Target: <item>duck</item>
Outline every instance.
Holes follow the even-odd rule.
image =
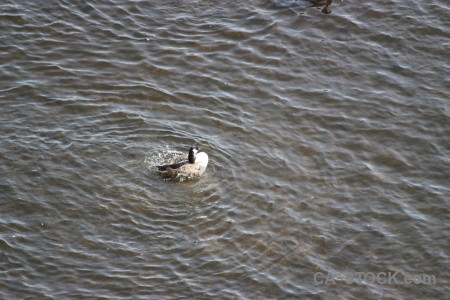
[[[178,176],[191,177],[198,177],[204,173],[208,164],[208,155],[204,152],[199,152],[199,148],[196,146],[192,146],[189,150],[188,154],[184,154],[176,157],[172,159],[169,163],[165,165],[157,166],[158,171],[163,177],[168,178],[174,178]]]

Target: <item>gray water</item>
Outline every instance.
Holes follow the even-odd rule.
[[[449,92],[450,8],[447,1],[284,1],[268,0],[234,1],[32,1],[4,0],[0,6],[0,209],[0,299],[449,299],[449,211],[450,193]],[[202,177],[183,181],[162,179],[153,167],[187,151],[194,144],[209,154],[210,164]]]

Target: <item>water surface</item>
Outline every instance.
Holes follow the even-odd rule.
[[[0,6],[0,100],[0,203],[1,207],[0,236],[0,299],[444,299],[448,295],[449,245],[449,79],[449,7],[445,1],[410,2],[398,1],[357,2],[353,1],[152,1],[5,1]],[[196,144],[210,155],[210,163],[203,177],[185,181],[162,180],[152,167]],[[346,272],[415,274],[435,277],[434,283],[384,283],[372,280],[348,283],[341,278],[325,283],[324,276],[338,277]]]

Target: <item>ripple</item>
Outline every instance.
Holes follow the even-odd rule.
[[[358,6],[329,1],[252,1],[248,3],[209,1],[155,3],[147,1],[78,3],[73,1],[20,3],[8,0],[2,6],[2,69],[0,121],[0,190],[3,197],[0,243],[5,278],[1,298],[121,298],[125,299],[220,298],[363,298],[382,297],[407,298],[412,293],[441,299],[445,292],[447,223],[448,207],[448,121],[445,56],[447,31],[444,6],[434,3],[362,3]],[[378,283],[321,285],[314,282],[314,272],[397,272],[432,274],[438,278],[436,285],[383,285]],[[185,151],[193,143],[203,148],[211,159],[204,176],[183,182],[163,180],[152,168]]]

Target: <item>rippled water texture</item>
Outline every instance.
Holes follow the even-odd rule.
[[[0,5],[0,207],[0,299],[447,299],[449,290],[449,133],[449,4],[445,1],[288,1],[266,0],[236,1],[30,1],[4,0]],[[162,179],[153,168],[196,144],[210,155],[210,163],[203,177],[182,181]],[[433,276],[434,282],[382,282],[370,279],[347,283],[339,274],[369,274],[392,273]]]

